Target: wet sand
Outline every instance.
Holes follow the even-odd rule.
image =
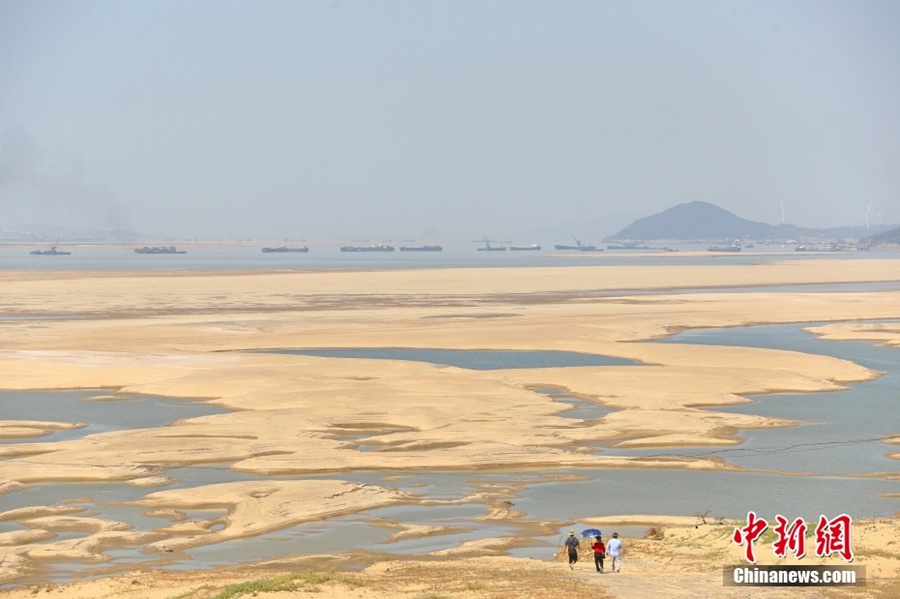
[[[21,439],[21,444],[0,446],[0,493],[39,481],[120,481],[149,486],[164,485],[166,468],[219,462],[258,477],[260,488],[245,485],[173,491],[149,489],[143,505],[166,511],[217,505],[229,514],[215,525],[162,524],[149,540],[110,524],[63,514],[0,512],[0,519],[27,523],[33,533],[0,533],[0,583],[40,569],[43,560],[100,557],[104,548],[143,543],[163,551],[245,537],[291,525],[410,500],[382,487],[344,489],[339,479],[300,489],[295,482],[265,478],[276,474],[335,473],[358,470],[523,469],[545,471],[566,467],[613,467],[724,468],[714,459],[651,459],[599,456],[580,450],[591,442],[617,442],[631,446],[734,445],[738,429],[791,425],[784,421],[714,411],[708,407],[741,402],[743,395],[836,390],[879,375],[854,363],[824,356],[751,348],[658,344],[653,341],[687,328],[860,320],[816,329],[818,335],[900,344],[900,327],[876,321],[900,318],[900,291],[677,293],[677,289],[896,281],[900,260],[824,259],[737,266],[626,266],[337,272],[0,272],[0,315],[16,318],[1,321],[0,387],[17,390],[86,388],[204,399],[230,409],[229,413],[184,420],[168,427],[109,433],[29,447],[29,436],[71,425],[48,418],[45,423],[0,421],[0,437]],[[643,365],[478,371],[413,362],[344,359],[252,353],[258,349],[292,347],[386,347],[578,351],[634,359]],[[565,407],[530,388],[555,387],[616,410],[590,425],[560,416]],[[81,539],[47,543],[46,530],[86,530]],[[359,451],[359,439],[384,451]]]

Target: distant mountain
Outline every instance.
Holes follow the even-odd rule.
[[[747,238],[758,239],[773,238],[779,230],[775,227],[765,223],[749,221],[715,205],[701,201],[680,204],[657,214],[639,219],[605,240],[684,240],[739,239]]]
[[[859,245],[869,248],[888,245],[900,245],[900,228],[895,228],[861,239]]]
[[[857,239],[871,232],[861,227],[843,227],[828,229],[813,229],[784,224],[775,226],[765,223],[746,220],[724,209],[704,201],[695,201],[690,203],[680,204],[657,214],[637,220],[618,232],[605,238],[604,241],[637,240],[674,240],[679,241],[735,239],[763,240],[768,239],[780,240],[839,239]]]

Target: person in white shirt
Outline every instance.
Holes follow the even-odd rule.
[[[610,568],[613,573],[620,571],[621,563],[621,554],[623,550],[623,543],[618,537],[618,533],[614,532],[612,537],[606,545],[606,555],[611,559]]]

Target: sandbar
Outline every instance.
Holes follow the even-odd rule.
[[[217,504],[225,514],[214,522],[164,525],[149,536],[81,520],[89,533],[81,542],[45,543],[43,533],[1,547],[0,582],[17,579],[49,559],[93,555],[99,559],[105,547],[132,543],[168,551],[261,534],[303,521],[414,500],[385,489],[354,490],[354,502],[332,510],[308,510],[345,491],[339,474],[353,471],[528,470],[539,472],[563,468],[735,468],[713,458],[637,458],[605,456],[584,450],[592,444],[650,447],[689,445],[734,446],[742,429],[792,426],[797,422],[716,411],[714,407],[747,401],[746,395],[838,391],[881,374],[851,362],[826,356],[755,348],[664,344],[657,341],[685,329],[785,323],[832,323],[812,331],[824,337],[900,344],[900,326],[883,322],[900,318],[900,290],[806,291],[797,286],[830,283],[879,283],[896,280],[900,259],[789,260],[734,266],[581,266],[340,272],[266,271],[9,271],[0,272],[0,314],[16,318],[1,321],[0,386],[8,390],[85,389],[199,399],[227,408],[227,413],[181,420],[169,426],[108,433],[33,446],[31,438],[81,423],[0,421],[0,436],[22,441],[0,445],[0,492],[40,482],[105,481],[164,487],[168,468],[216,463],[255,477],[256,482],[238,486],[149,491],[143,501],[149,510],[180,510]],[[636,365],[478,371],[419,362],[333,358],[265,353],[263,349],[379,347],[574,351],[631,359]],[[563,417],[567,407],[534,390],[550,386],[612,409],[606,417],[590,422]],[[334,475],[302,491],[278,475]],[[36,528],[50,529],[75,516],[56,515]]]

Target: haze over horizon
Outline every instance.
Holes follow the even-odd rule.
[[[412,238],[434,230],[443,237],[502,238],[516,232],[618,217],[621,225],[695,199],[711,203],[752,221],[820,228],[900,222],[900,3],[888,1],[646,1],[340,2],[136,1],[86,0],[82,2],[0,0],[0,227],[31,222],[100,229],[125,229],[159,236],[289,238]]]

